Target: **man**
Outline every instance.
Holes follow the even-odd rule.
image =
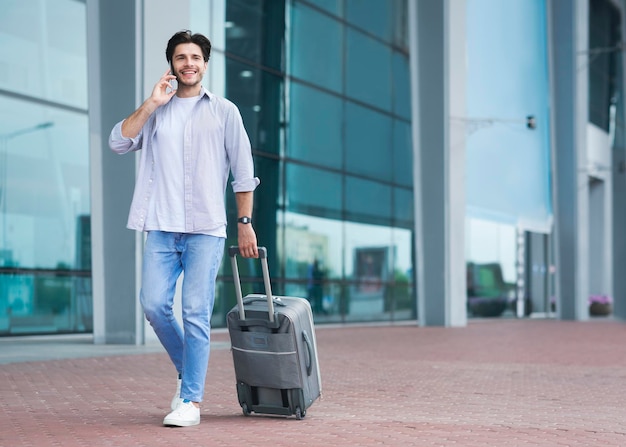
[[[260,182],[255,176],[250,145],[239,111],[233,103],[206,90],[201,84],[210,56],[211,44],[204,35],[183,31],[172,36],[167,45],[166,58],[170,67],[155,85],[151,95],[137,110],[113,128],[109,140],[110,149],[120,154],[141,150],[140,164],[127,226],[131,229],[147,232],[142,269],[142,285],[140,299],[146,317],[166,350],[178,373],[177,391],[171,403],[172,412],[164,418],[163,424],[170,426],[190,426],[199,424],[210,346],[210,320],[214,304],[216,276],[222,259],[226,235],[226,215],[224,197],[229,171],[233,174],[232,188],[235,193],[238,213],[238,244],[242,257],[258,257],[257,239],[251,223],[253,192]],[[183,271],[184,275],[182,287],[182,329],[172,313],[176,281]],[[175,78],[179,84],[176,90],[171,83]]]

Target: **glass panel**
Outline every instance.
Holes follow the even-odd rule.
[[[346,176],[346,216],[348,220],[388,225],[391,223],[391,196],[392,192],[390,186],[358,178]]]
[[[348,102],[346,106],[346,169],[351,173],[359,174],[389,182],[392,180],[392,153],[391,149],[392,141],[392,123],[390,117],[374,111]]]
[[[465,245],[467,268],[467,288],[469,317],[483,317],[487,316],[514,315],[514,310],[511,305],[514,294],[517,277],[517,231],[515,226],[473,218],[466,218]]]
[[[91,332],[93,328],[93,317],[91,283],[91,277],[39,273],[35,275],[8,274],[0,276],[0,335],[20,335],[25,334],[48,333]]]
[[[286,166],[286,181],[289,186],[286,191],[287,199],[287,209],[293,211],[315,216],[341,218],[341,207],[342,187],[341,176],[338,174],[295,164],[289,163]]]
[[[226,97],[237,105],[240,111],[253,148],[257,150],[273,153],[279,153],[280,149],[283,87],[282,78],[243,63],[226,58]]]
[[[393,276],[392,277],[393,285],[385,303],[385,311],[390,313],[393,320],[404,320],[416,317],[416,299],[413,284],[414,280],[413,273],[413,242],[412,231],[398,228],[394,228],[392,233],[393,239],[394,255],[392,265]]]
[[[386,227],[357,223],[345,222],[345,253],[344,258],[345,278],[350,284],[347,291],[346,320],[382,320],[390,318],[385,313],[385,304],[389,290],[389,283],[392,276],[394,252],[392,230]]]
[[[378,41],[354,30],[348,29],[347,36],[346,94],[351,97],[383,109],[391,112],[391,70],[392,64],[391,49]]]
[[[394,120],[393,123],[394,150],[393,155],[393,179],[395,183],[405,186],[413,187],[413,156],[412,149],[411,126],[409,122]]]
[[[308,2],[313,4],[322,9],[334,15],[341,17],[343,14],[343,0],[307,0]]]
[[[87,76],[85,3],[72,0],[58,0],[54,2],[45,2],[37,0],[5,0],[2,4],[2,14],[0,14],[0,89],[5,89],[10,91],[82,108],[87,108]]]
[[[591,0],[589,4],[589,39],[590,55],[588,64],[589,74],[589,121],[608,132],[610,124],[610,107],[616,102],[619,95],[621,79],[617,77],[618,72],[617,67],[620,60],[621,36],[620,12],[609,1]]]
[[[414,204],[413,191],[401,188],[393,188],[394,198],[394,219],[397,226],[404,228],[412,228],[414,221]]]
[[[226,4],[226,52],[238,56],[256,64],[278,70],[282,69],[282,52],[285,28],[285,2],[279,1],[252,2],[248,0],[228,0]]]
[[[409,37],[408,14],[408,0],[387,0],[393,2],[393,42],[394,46],[401,48],[407,53],[409,52]]]
[[[338,92],[342,92],[343,66],[342,62],[343,42],[342,27],[340,23],[300,3],[295,3],[293,9],[290,46],[290,75]]]
[[[373,34],[386,41],[391,41],[392,35],[392,26],[393,2],[389,1],[371,0],[346,0],[346,17],[347,21]]]
[[[408,56],[395,52],[393,55],[393,82],[394,104],[393,109],[394,113],[408,120],[411,120],[411,99],[410,76],[410,72]]]
[[[288,127],[288,156],[304,161],[338,169],[342,168],[342,101],[338,98],[296,83],[292,83],[290,93],[290,119]]]
[[[88,129],[87,116],[6,98],[0,97],[0,155],[2,163],[0,180],[2,192],[0,231],[4,265],[31,268],[52,268],[75,265],[76,229],[78,216],[89,213],[89,172]]]
[[[343,246],[341,221],[288,212],[284,216],[284,246],[279,249],[283,256],[281,263],[285,278],[289,281],[286,286],[286,296],[298,296],[307,298],[310,302],[317,322],[323,318],[325,322],[331,317],[336,320],[339,315],[339,303],[340,299],[338,289],[328,281],[342,279],[342,250]]]

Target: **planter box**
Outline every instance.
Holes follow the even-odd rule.
[[[612,312],[612,304],[608,303],[592,302],[589,307],[589,314],[593,316],[601,316],[610,315]]]

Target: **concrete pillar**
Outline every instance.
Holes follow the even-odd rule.
[[[135,109],[136,103],[138,60],[137,8],[135,1],[121,0],[87,0],[89,102],[91,198],[92,266],[94,314],[94,343],[138,344],[142,340],[141,321],[138,314],[137,262],[137,234],[125,228],[135,180],[135,159],[134,155],[118,156],[108,149],[108,136],[115,123],[127,116]]]
[[[565,320],[586,320],[588,316],[587,302],[589,291],[589,180],[586,168],[587,162],[586,144],[588,119],[588,53],[588,0],[548,0],[550,60],[550,89],[552,93],[553,182],[555,221],[555,248],[557,316]]]
[[[464,247],[465,215],[465,129],[450,126],[450,116],[465,116],[465,0],[409,0],[409,11],[413,129],[416,239],[416,277],[419,324],[433,326],[465,326],[467,322],[466,299],[466,272]]]

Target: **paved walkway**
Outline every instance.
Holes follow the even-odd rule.
[[[626,446],[626,323],[609,320],[566,322],[547,320],[472,321],[467,328],[421,328],[414,326],[318,327],[317,336],[324,394],[308,411],[304,419],[257,416],[243,417],[237,402],[227,332],[214,332],[215,346],[211,358],[201,425],[187,428],[161,427],[175,385],[173,370],[165,353],[157,347],[120,347],[94,346],[80,340],[47,341],[0,341],[0,352],[13,352],[13,360],[5,355],[0,366],[0,447],[195,446],[489,446]],[[51,352],[57,352],[64,358],[50,359]]]

